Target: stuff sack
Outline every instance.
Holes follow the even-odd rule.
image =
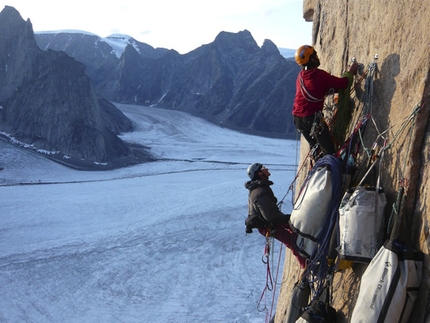
[[[283,319],[283,323],[295,323],[304,311],[304,309],[308,306],[310,299],[311,291],[309,283],[306,278],[300,281],[296,282],[293,289],[291,297],[290,306],[288,306]]]
[[[330,294],[331,287],[329,283],[320,290],[321,292],[319,296],[315,297],[305,309],[301,315],[295,323],[336,323],[337,311],[329,304],[331,299]]]
[[[332,323],[336,322],[336,317],[337,313],[336,310],[327,303],[317,299],[312,301],[310,305],[295,323]]]
[[[419,287],[421,282],[423,258],[423,254],[404,247],[392,240],[388,240],[379,250],[368,266],[362,277],[358,298],[352,314],[350,323],[368,322],[383,323],[406,323],[408,320],[417,296]]]
[[[349,261],[369,263],[382,245],[384,241],[384,226],[385,208],[387,203],[384,191],[380,188],[359,186],[354,191],[350,191],[345,194],[341,202],[339,213],[340,246],[339,251],[340,259]]]
[[[303,186],[292,211],[290,219],[290,226],[293,231],[298,234],[296,245],[298,252],[308,259],[311,256],[317,241],[323,229],[325,220],[332,198],[332,174],[327,165],[316,169],[312,175]]]

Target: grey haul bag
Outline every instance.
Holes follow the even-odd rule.
[[[382,245],[384,241],[384,226],[385,208],[387,203],[384,191],[380,188],[359,186],[352,191],[347,192],[343,198],[339,210],[340,247],[339,252],[340,259],[358,262],[369,263]]]
[[[380,249],[367,268],[362,277],[358,298],[351,317],[350,323],[407,323],[417,296],[419,287],[421,282],[423,255],[419,252],[414,251],[403,246],[392,240],[388,240]]]

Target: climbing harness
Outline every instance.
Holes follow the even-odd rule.
[[[324,117],[322,113],[323,112],[317,112],[314,114],[314,118],[312,126],[310,132],[310,136],[314,138],[317,138],[322,132],[324,128],[325,124]]]

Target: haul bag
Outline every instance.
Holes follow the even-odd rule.
[[[332,307],[326,303],[319,301],[315,301],[311,303],[310,307],[306,309],[304,313],[297,319],[295,323],[336,323],[336,310]]]
[[[369,263],[382,245],[384,240],[384,226],[385,208],[387,203],[385,194],[382,189],[375,189],[375,187],[365,187],[361,186],[352,191],[348,191],[343,198],[339,210],[340,245],[339,252],[340,259],[349,261]]]
[[[291,297],[290,306],[288,306],[285,315],[283,319],[283,323],[295,323],[300,316],[308,305],[310,300],[311,291],[308,280],[304,279],[295,283]]]
[[[304,257],[309,258],[312,254],[322,230],[323,226],[332,198],[332,176],[328,166],[318,167],[302,188],[290,217],[290,226],[292,230],[298,234],[296,242],[296,248]]]
[[[329,304],[330,296],[329,298],[330,287],[331,286],[327,285],[319,297],[314,298],[310,303],[304,310],[300,317],[294,323],[335,323],[336,321],[337,311]]]
[[[392,240],[388,240],[379,250],[368,266],[362,277],[358,298],[352,314],[350,323],[368,322],[381,323],[407,323],[416,299],[421,281],[422,274],[423,254],[405,247]]]

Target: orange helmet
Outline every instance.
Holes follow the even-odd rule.
[[[316,53],[316,52],[312,46],[308,45],[304,45],[300,47],[296,50],[295,57],[296,62],[300,65],[304,65],[308,64],[310,58],[312,54]]]

